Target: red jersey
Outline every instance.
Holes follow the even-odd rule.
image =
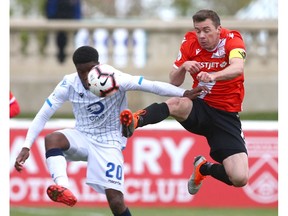
[[[18,102],[12,93],[10,91],[10,118],[12,118],[16,116],[20,113],[20,107]]]
[[[201,66],[203,66],[202,71],[209,72],[216,72],[220,71],[229,66],[229,59],[231,50],[240,49],[245,60],[245,46],[242,38],[239,32],[226,29],[222,28],[220,35],[220,40],[217,46],[214,51],[208,51],[202,48],[198,42],[196,34],[194,31],[186,33],[186,34],[182,43],[177,60],[174,62],[174,66],[178,68],[180,66],[186,61],[195,61],[200,62]],[[242,110],[242,104],[244,96],[244,76],[242,72],[242,75],[230,80],[218,81],[213,82],[209,83],[199,82],[196,78],[197,74],[193,74],[192,77],[194,81],[192,88],[194,88],[199,85],[206,85],[210,89],[211,93],[203,95],[200,97],[211,106],[218,109],[223,110],[230,112],[238,112]]]

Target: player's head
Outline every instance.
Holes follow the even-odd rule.
[[[75,51],[73,55],[73,61],[74,65],[88,63],[88,62],[92,62],[99,63],[99,56],[98,51],[94,48],[90,46],[82,46],[75,50]]]
[[[94,66],[99,64],[99,56],[97,51],[95,48],[88,46],[82,46],[75,50],[75,51],[73,55],[73,62],[75,66],[79,77],[85,89],[87,89],[89,88],[87,78],[89,72]]]
[[[213,50],[217,45],[218,44],[221,30],[221,24],[220,19],[217,13],[211,10],[201,10],[194,14],[192,18],[193,20],[194,26],[197,36],[199,42],[201,47],[208,50]]]
[[[210,19],[213,23],[215,27],[216,28],[221,25],[220,18],[216,12],[212,10],[199,10],[198,12],[194,14],[192,18],[194,23],[202,22],[206,20],[206,19]]]

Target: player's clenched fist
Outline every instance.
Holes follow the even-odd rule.
[[[196,98],[202,94],[204,93],[208,93],[210,92],[208,88],[205,86],[198,86],[195,88],[190,90],[186,90],[183,95],[183,97],[187,97],[192,100]]]
[[[197,79],[200,81],[204,82],[208,83],[206,82],[211,82],[215,81],[214,75],[210,73],[204,72],[199,72],[201,73],[197,74]]]
[[[187,62],[183,63],[183,65],[186,71],[190,73],[191,75],[197,73],[201,70],[202,67],[199,62],[195,61],[185,61]]]

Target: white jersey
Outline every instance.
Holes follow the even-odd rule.
[[[77,73],[73,73],[69,75],[64,76],[63,80],[59,83],[47,99],[42,107],[37,114],[29,128],[24,145],[24,147],[30,148],[36,138],[43,129],[46,123],[56,111],[58,109],[62,106],[64,102],[69,101],[72,103],[74,118],[75,116],[75,128],[89,138],[94,140],[101,145],[112,145],[119,144],[124,148],[126,145],[126,138],[121,135],[121,127],[119,115],[122,110],[127,108],[127,104],[126,91],[136,90],[148,92],[163,96],[183,96],[185,90],[167,83],[156,81],[150,81],[143,78],[143,76],[133,76],[122,72],[106,64],[97,66],[104,72],[114,72],[119,90],[113,95],[106,97],[98,97],[84,88]]]

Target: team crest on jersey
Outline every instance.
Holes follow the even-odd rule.
[[[220,41],[216,50],[217,51],[213,53],[211,58],[224,58],[226,53],[225,50],[226,39],[224,39]]]
[[[218,50],[214,53],[213,53],[211,58],[224,58],[226,53],[225,50],[225,48],[223,47],[219,48],[221,49],[216,49]]]

